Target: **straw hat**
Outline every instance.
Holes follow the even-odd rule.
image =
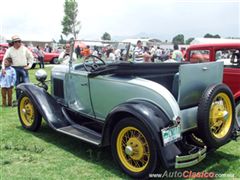
[[[20,37],[16,35],[12,36],[12,42],[21,41]]]

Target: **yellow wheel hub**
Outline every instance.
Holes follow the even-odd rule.
[[[126,127],[121,130],[117,138],[117,142],[116,144],[117,148],[117,152],[119,156],[119,158],[123,165],[129,170],[133,172],[140,172],[144,170],[147,166],[149,162],[150,156],[150,152],[148,143],[145,137],[139,130],[134,127]]]
[[[228,96],[224,93],[219,93],[214,99],[211,106],[210,115],[210,129],[213,136],[217,138],[221,138],[225,137],[229,130],[231,126],[232,122],[232,107],[231,102]]]
[[[22,121],[23,122],[25,126],[31,126],[33,124],[35,115],[34,112],[34,107],[29,98],[27,97],[23,97],[20,102],[20,114]]]

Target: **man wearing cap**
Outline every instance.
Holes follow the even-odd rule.
[[[21,43],[21,40],[19,36],[16,35],[12,37],[12,41],[13,45],[12,47],[8,48],[4,56],[2,64],[2,73],[5,74],[5,69],[4,62],[6,58],[12,58],[12,67],[15,69],[17,77],[16,80],[16,86],[21,83],[24,82],[30,82],[29,80],[28,71],[32,66],[34,58],[32,52],[26,47]],[[19,96],[20,95],[19,92],[16,92],[17,100]]]

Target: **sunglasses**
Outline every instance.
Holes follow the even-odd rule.
[[[21,43],[21,41],[14,41],[14,43]]]

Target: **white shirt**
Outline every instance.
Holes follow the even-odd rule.
[[[22,45],[17,49],[16,50],[13,46],[9,48],[8,48],[4,56],[3,60],[7,58],[9,57],[12,58],[13,64],[12,62],[12,66],[18,66],[23,67],[29,65],[27,66],[32,67],[33,62],[34,58],[32,53],[28,48],[23,45]],[[4,61],[2,63],[3,70],[5,68]]]
[[[66,64],[66,66],[69,62],[71,54],[64,54],[67,52],[64,51],[62,52],[61,52],[58,58],[59,62],[62,64]],[[75,52],[73,52],[72,61],[75,62],[77,61],[77,56]]]

